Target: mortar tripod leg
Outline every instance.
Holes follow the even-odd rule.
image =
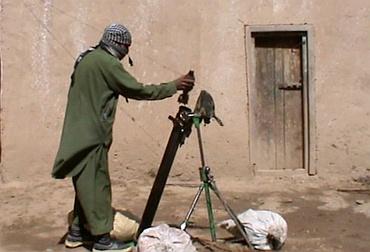
[[[188,223],[189,220],[195,208],[197,203],[198,203],[200,196],[204,188],[204,184],[202,183],[199,187],[199,188],[192,202],[191,206],[188,211],[184,220],[180,225],[180,229],[184,231],[186,230]]]
[[[216,234],[214,218],[212,206],[210,191],[210,187],[212,188],[210,184],[207,182],[205,182],[204,185],[206,199],[207,209],[208,213],[209,225],[211,236],[212,241],[216,241]]]
[[[237,216],[231,208],[227,203],[222,197],[220,192],[217,187],[214,181],[211,184],[211,188],[214,192],[223,205],[225,209],[229,215],[236,225],[239,231],[243,237],[247,244],[250,249],[250,250],[255,251],[254,248],[250,242],[249,239],[248,235],[243,225],[237,217]]]

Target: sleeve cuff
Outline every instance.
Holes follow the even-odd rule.
[[[177,92],[177,90],[175,81],[170,82],[168,83],[169,89],[172,95],[176,94]]]

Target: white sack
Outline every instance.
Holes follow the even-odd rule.
[[[176,228],[170,228],[167,224],[163,224],[158,226],[146,229],[141,233],[138,239],[137,248],[138,252],[195,252],[196,250],[191,241],[190,236],[186,232]]]
[[[270,211],[260,210],[254,210],[250,209],[242,213],[237,216],[240,221],[243,225],[251,243],[256,249],[263,250],[273,250],[281,248],[287,238],[287,224],[285,220],[278,214]],[[218,224],[218,226],[225,229],[231,233],[236,237],[242,237],[236,225],[232,219],[228,219]]]

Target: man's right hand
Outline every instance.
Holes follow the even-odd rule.
[[[195,80],[194,79],[194,78],[190,76],[187,74],[188,75],[184,75],[177,79],[175,81],[176,86],[177,90],[183,90],[188,92],[193,89]]]

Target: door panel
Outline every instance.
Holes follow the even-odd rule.
[[[252,125],[256,125],[252,129],[252,136],[256,136],[257,141],[253,141],[253,146],[252,151],[258,168],[262,161],[264,166],[271,167],[275,167],[275,157],[270,154],[275,154],[275,139],[274,134],[275,134],[273,125],[274,123],[274,86],[272,85],[274,73],[274,52],[273,48],[266,48],[263,50],[256,49],[256,65],[259,66],[256,70],[256,79],[258,79],[258,88],[255,93],[256,94],[254,106]]]
[[[284,65],[289,66],[288,71],[284,71],[285,81],[287,83],[291,83],[296,86],[291,89],[283,90],[285,98],[284,104],[285,108],[284,114],[285,116],[284,120],[285,130],[285,163],[286,167],[292,169],[299,168],[303,168],[303,114],[302,91],[301,68],[301,53],[300,44],[297,40],[296,48],[292,47],[284,56]]]
[[[301,38],[298,36],[285,36],[263,37],[255,37],[255,84],[251,93],[254,96],[251,105],[252,116],[251,127],[251,160],[255,164],[257,169],[292,169],[303,168],[303,125],[302,114],[303,108],[302,97]]]

